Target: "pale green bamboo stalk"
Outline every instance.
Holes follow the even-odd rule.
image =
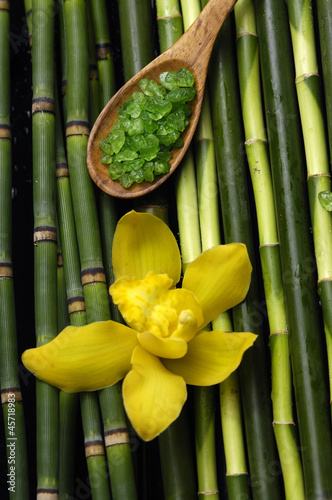
[[[331,191],[330,168],[327,137],[322,110],[323,106],[319,79],[313,16],[311,0],[300,1],[295,0],[288,4],[289,19],[293,50],[296,76],[295,80],[301,120],[306,159],[308,188],[313,235],[318,278],[318,287],[322,304],[329,372],[330,397],[332,401],[332,254],[332,212],[327,211],[320,203],[318,197],[319,193],[325,191]]]
[[[274,200],[263,115],[262,98],[260,88],[260,76],[257,35],[254,8],[251,0],[239,0],[234,7],[236,27],[239,78],[247,156],[255,198],[257,222],[259,234],[260,252],[266,302],[270,331],[270,341],[272,376],[273,425],[283,474],[286,498],[293,500],[305,498],[301,459],[299,453],[293,414],[292,384],[286,313],[282,281]]]

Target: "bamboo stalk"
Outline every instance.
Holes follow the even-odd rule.
[[[328,0],[316,0],[314,5],[316,8],[320,53],[319,51],[320,56],[319,60],[322,72],[323,79],[324,99],[326,115],[329,150],[329,156],[332,157],[332,117],[328,110],[330,110],[332,105],[332,67],[330,55],[332,48],[332,3]]]
[[[90,127],[92,127],[94,123],[97,118],[101,108],[100,99],[100,89],[99,74],[97,65],[97,61],[95,51],[95,38],[94,27],[92,22],[87,22],[88,49],[89,55],[89,119]],[[86,0],[87,16],[87,20],[90,20],[92,16],[92,9],[90,0]]]
[[[82,237],[79,214],[80,206],[77,206],[78,193],[73,182],[79,177],[80,168],[84,177],[84,153],[88,139],[84,135],[72,136],[67,136],[66,140],[68,155],[67,162],[63,161],[59,162],[58,179],[59,212],[62,216],[61,231],[65,231],[62,236],[64,260],[66,274],[67,296],[71,324],[78,326],[84,325],[87,321],[85,306],[85,300],[81,278],[81,270],[82,264],[78,256],[81,251],[79,241]],[[78,116],[79,120],[77,126],[87,129],[88,103],[88,52],[85,38],[82,47],[72,36],[76,36],[76,30],[85,32],[86,9],[85,2],[65,2],[64,7],[68,67],[66,95],[67,113],[67,131],[71,124],[72,118]],[[80,398],[80,403],[83,427],[85,453],[90,481],[92,497],[108,500],[110,496],[110,488],[108,478],[105,452],[100,419],[98,397],[96,393],[81,393]],[[88,185],[83,192],[87,199],[93,199],[92,187]],[[77,95],[76,78],[80,79],[80,103],[76,102]],[[81,63],[75,68],[76,57]],[[82,74],[76,74],[80,69]],[[96,232],[97,241],[99,236]]]
[[[12,182],[11,178],[12,158],[10,111],[10,71],[9,24],[10,15],[9,3],[0,12],[0,164],[0,301],[2,309],[0,317],[0,364],[1,400],[3,411],[4,431],[7,461],[7,471],[6,484],[9,498],[12,499],[23,496],[29,489],[29,484],[26,437],[22,396],[18,372],[17,334],[15,313],[14,284],[12,257],[12,203],[11,198]]]
[[[65,23],[64,2],[66,0],[59,0],[58,4],[59,10],[58,16],[59,24],[59,33],[60,53],[61,81],[60,85],[62,98],[61,103],[62,108],[65,119],[67,114],[66,97],[67,83],[67,54],[66,31]]]
[[[86,307],[87,322],[110,320],[110,312],[105,273],[103,263],[97,209],[93,186],[86,167],[86,149],[89,130],[88,115],[88,50],[86,37],[87,23],[85,2],[81,0],[70,0],[65,2],[65,10],[68,48],[68,85],[67,89],[68,111],[66,130],[69,172],[70,172],[74,211],[81,265],[81,276]],[[113,499],[120,498],[136,498],[136,488],[131,459],[128,434],[122,400],[118,385],[98,392],[98,397],[104,425],[104,432],[111,485]],[[92,407],[86,410],[91,417],[90,426],[97,417],[97,411]],[[88,406],[92,399],[92,395],[86,395],[84,399],[84,407]],[[101,435],[91,436],[102,444]],[[79,65],[74,63],[79,60]],[[126,481],[121,480],[126,476]]]
[[[321,322],[316,285],[315,259],[310,229],[310,220],[303,153],[302,135],[297,104],[297,99],[294,81],[294,66],[286,5],[272,0],[264,0],[255,4],[261,63],[263,89],[266,113],[270,159],[274,189],[280,244],[280,252],[290,339],[292,370],[304,474],[306,496],[308,500],[319,497],[323,498],[331,495],[331,476],[328,472],[331,468],[331,429],[324,363]]]
[[[57,314],[56,277],[57,267],[55,189],[55,131],[54,108],[54,66],[53,62],[54,46],[54,28],[53,1],[32,0],[33,45],[32,68],[33,88],[32,117],[33,149],[33,197],[34,221],[35,313],[36,345],[41,345],[53,339],[57,333]],[[59,404],[58,397],[58,390],[40,381],[36,381],[36,394],[37,406],[36,417],[37,439],[37,499],[46,493],[53,497],[58,495],[58,434],[59,430],[58,413]]]
[[[145,0],[123,0],[118,3],[120,26],[121,44],[123,64],[123,68],[125,81],[127,81],[154,58],[154,54],[152,37],[151,22],[151,10],[150,3]],[[131,29],[127,28],[131,25]]]
[[[251,285],[245,301],[233,309],[233,321],[235,331],[252,331],[259,335],[254,346],[244,357],[239,368],[240,383],[247,445],[251,489],[254,498],[280,498],[279,476],[272,470],[271,464],[279,465],[272,427],[272,411],[271,406],[268,361],[266,357],[266,342],[262,325],[265,315],[265,311],[259,291],[256,257],[252,228],[250,199],[246,171],[245,155],[242,146],[244,142],[242,127],[240,101],[238,93],[238,77],[234,63],[235,59],[234,50],[233,19],[231,15],[224,24],[219,34],[211,60],[209,77],[216,148],[216,155],[225,242],[238,241],[246,244],[253,267]]]
[[[315,43],[314,23],[312,11],[312,0],[307,0],[301,4],[297,1],[292,2],[288,7],[289,18],[293,49],[296,76],[295,80],[301,120],[306,160],[308,189],[318,280],[318,288],[322,304],[329,371],[330,401],[332,401],[332,325],[331,321],[332,299],[332,212],[327,211],[320,203],[318,196],[321,191],[331,191],[330,168],[323,113],[323,105],[318,70],[318,64]]]
[[[56,94],[56,176],[57,198],[57,210],[59,221],[59,232],[61,245],[64,249],[58,257],[61,261],[61,268],[58,264],[58,289],[62,283],[64,290],[58,291],[58,305],[65,301],[63,316],[58,315],[58,328],[60,332],[69,323],[85,324],[85,317],[83,291],[79,297],[78,292],[81,288],[78,253],[72,207],[67,164],[62,132],[59,103]],[[79,399],[78,395],[60,391],[60,401],[59,418],[60,426],[59,449],[59,499],[64,500],[74,494],[74,473],[75,469],[76,433]],[[65,258],[65,264],[63,260],[63,254]]]
[[[96,55],[99,78],[100,90],[100,107],[98,113],[104,107],[113,95],[116,89],[114,65],[111,49],[111,41],[106,4],[104,0],[90,0],[94,32],[94,48]],[[116,202],[113,198],[100,191],[99,196],[99,217],[104,264],[106,278],[108,286],[112,284],[114,280],[111,257],[112,242],[117,220],[118,219]],[[121,320],[117,307],[114,306],[110,296],[109,297],[112,319]]]
[[[251,0],[239,0],[234,8],[236,24],[237,48],[239,75],[246,150],[255,199],[259,240],[259,245],[270,334],[273,416],[273,424],[283,475],[286,498],[293,499],[304,499],[304,484],[293,413],[291,368],[289,354],[287,323],[281,271],[274,200],[268,155],[267,139],[265,133],[260,82],[257,33],[254,10]]]

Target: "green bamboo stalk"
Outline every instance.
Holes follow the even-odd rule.
[[[33,44],[32,69],[33,94],[32,109],[33,159],[33,182],[35,289],[35,326],[37,347],[53,339],[57,333],[57,296],[56,291],[57,267],[55,185],[55,148],[54,85],[54,18],[52,1],[33,0],[32,5]],[[37,404],[36,417],[37,439],[37,497],[45,494],[58,495],[58,435],[59,429],[58,414],[59,402],[57,389],[40,381],[36,381],[36,398]]]
[[[88,41],[89,61],[89,119],[90,127],[92,127],[97,118],[100,111],[101,106],[100,101],[100,89],[99,74],[97,65],[97,61],[95,51],[95,38],[94,27],[92,22],[87,22]],[[88,0],[86,1],[87,15],[87,20],[90,20],[92,16],[91,2]]]
[[[123,64],[123,68],[125,81],[127,81],[154,58],[154,54],[152,38],[151,21],[152,23],[150,2],[146,0],[122,0],[118,2],[120,26],[121,44]],[[127,29],[129,25],[132,29]]]
[[[10,13],[8,2],[0,12],[0,85],[1,89],[0,98],[0,302],[1,306],[0,325],[0,366],[1,400],[3,412],[5,443],[7,459],[7,472],[6,483],[8,494],[10,499],[21,497],[29,490],[29,483],[24,412],[20,383],[18,373],[17,331],[16,327],[13,272],[12,259],[12,210],[11,191],[12,187],[11,174],[11,152],[12,154],[10,119],[10,60],[9,39]]]
[[[241,119],[241,111],[238,90],[238,77],[234,63],[236,59],[234,53],[233,19],[231,15],[224,24],[219,34],[211,60],[209,78],[215,138],[216,155],[225,242],[239,241],[246,244],[253,267],[251,285],[245,300],[233,309],[234,331],[252,331],[258,334],[254,347],[243,358],[239,370],[242,403],[243,407],[250,476],[249,480],[254,499],[280,498],[280,476],[274,473],[272,465],[279,466],[272,426],[272,411],[270,397],[270,376],[266,354],[266,342],[262,325],[265,316],[265,312],[259,292],[255,247],[253,238],[250,201],[244,152],[242,148],[244,142]]]
[[[168,49],[183,33],[183,26],[182,15],[179,2],[178,0],[173,0],[169,2],[156,1],[157,26],[158,30],[159,46],[161,53]]]
[[[317,18],[318,31],[320,51],[320,56],[319,60],[322,71],[324,95],[324,100],[326,112],[327,130],[328,134],[329,154],[332,158],[332,117],[328,110],[330,110],[332,105],[332,67],[330,55],[332,48],[332,5],[330,0],[316,0],[315,3]]]
[[[259,240],[259,247],[263,276],[265,296],[270,330],[271,369],[272,381],[273,425],[282,469],[286,499],[305,499],[302,466],[299,452],[293,413],[291,368],[290,364],[286,313],[280,264],[279,245],[277,231],[273,192],[264,122],[260,84],[258,45],[254,8],[251,0],[239,0],[234,8],[236,24],[237,48],[239,75],[246,150],[255,199]]]
[[[286,4],[281,4],[272,0],[264,0],[255,4],[261,63],[263,89],[266,113],[270,159],[274,189],[280,244],[280,253],[289,330],[294,389],[304,473],[306,499],[321,498],[328,498],[332,491],[332,479],[329,473],[332,464],[331,433],[327,388],[327,382],[324,370],[324,362],[321,321],[317,295],[316,282],[315,259],[310,229],[310,218],[306,185],[301,125],[299,117],[296,92],[294,84],[294,65]]]
[[[67,114],[66,107],[66,100],[67,78],[67,54],[66,31],[65,23],[64,4],[64,0],[59,0],[58,3],[59,11],[58,15],[59,25],[59,34],[60,52],[61,74],[61,81],[60,88],[61,86],[62,106],[63,112],[65,119]]]
[[[58,289],[62,285],[64,289],[58,292],[58,330],[60,331],[69,323],[85,324],[85,317],[83,293],[80,280],[80,272],[76,237],[71,198],[67,164],[62,131],[59,102],[56,94],[56,176],[57,198],[57,210],[59,221],[59,240],[61,240],[61,254],[58,253],[58,263],[61,257],[61,267],[58,266]],[[76,433],[79,399],[78,395],[60,391],[59,396],[60,400],[59,419],[60,425],[59,448],[59,499],[64,500],[70,498],[74,493],[74,481],[76,441]],[[59,316],[59,305],[65,300],[63,316]],[[65,255],[65,265],[63,261],[63,255]],[[78,296],[78,289],[81,293]]]
[[[318,64],[316,52],[313,14],[311,0],[303,2],[295,1],[288,5],[289,18],[292,41],[296,75],[295,81],[300,112],[306,159],[308,191],[318,278],[318,284],[322,307],[325,331],[329,372],[330,400],[332,401],[332,275],[332,212],[327,211],[320,203],[318,196],[321,191],[331,191],[330,168],[323,113],[323,105],[318,70]]]
[[[114,66],[111,48],[111,41],[106,4],[105,0],[90,0],[94,32],[94,48],[96,55],[100,87],[100,108],[98,112],[106,105],[115,92],[116,87]],[[115,199],[107,195],[100,189],[99,198],[99,217],[104,264],[107,283],[109,287],[113,283],[114,279],[111,257],[113,237],[118,217]],[[121,320],[117,307],[114,306],[110,295],[109,298],[112,318],[119,321]]]
[[[210,109],[209,93],[207,88],[204,98],[200,120],[195,136],[195,158],[197,175],[198,195],[202,248],[203,250],[221,244],[218,204],[217,173],[215,156],[214,139]],[[229,498],[249,498],[248,475],[244,452],[245,446],[241,418],[241,405],[239,399],[229,396],[238,393],[238,376],[237,372],[219,385],[220,408],[226,466],[226,483]],[[233,331],[232,322],[229,313],[225,312],[213,321],[212,328],[228,331]],[[201,1],[202,8],[206,5],[207,1]]]
[[[66,129],[68,160],[75,220],[81,265],[81,276],[86,307],[87,323],[111,319],[105,273],[103,263],[97,210],[94,189],[86,167],[86,149],[89,130],[88,115],[88,49],[86,35],[87,30],[86,7],[85,2],[81,0],[66,0],[65,5],[65,16],[67,35],[68,53],[68,70],[67,103],[68,111]],[[98,395],[104,426],[104,432],[111,485],[113,499],[120,498],[136,499],[136,490],[129,445],[129,438],[119,385],[100,391]],[[83,404],[87,405],[95,395],[85,395]],[[91,407],[91,424],[97,417],[97,412]],[[99,434],[96,438],[101,441]],[[125,474],[126,481],[122,481]],[[79,64],[74,63],[79,60]]]
[[[82,264],[79,259],[80,245],[75,236],[82,238],[82,226],[78,226],[79,217],[76,199],[78,193],[75,189],[73,182],[76,178],[80,178],[79,169],[84,173],[83,160],[87,142],[87,138],[83,135],[79,136],[67,136],[67,145],[68,157],[66,162],[64,157],[59,162],[57,171],[58,183],[58,206],[61,222],[60,226],[66,275],[67,297],[71,324],[78,326],[86,325],[87,319],[81,276],[81,270]],[[67,106],[67,129],[71,119],[76,116],[75,108],[79,119],[78,126],[84,126],[87,134],[88,106],[88,50],[87,43],[82,45],[73,40],[72,35],[76,36],[76,31],[84,30],[82,34],[84,37],[86,15],[84,2],[74,3],[65,1],[64,8],[68,65],[67,72],[66,102]],[[84,443],[92,497],[108,500],[110,496],[110,488],[108,479],[105,450],[103,441],[99,410],[98,397],[96,393],[87,394],[83,392],[80,396],[80,403],[84,437]],[[80,62],[77,68],[83,72],[77,76],[81,81],[80,92],[80,103],[75,102],[77,89],[75,83],[75,55]],[[83,193],[87,199],[93,199],[92,185],[87,187]],[[57,138],[62,136],[61,130]],[[69,171],[71,176],[69,183]],[[58,145],[62,146],[59,140]]]
[[[75,464],[76,462],[76,434],[78,407],[78,395],[60,391],[59,396],[59,499],[64,500],[70,498],[74,493]],[[59,332],[69,324],[65,277],[62,254],[60,246],[58,243],[58,261],[57,278],[58,300],[58,326]]]

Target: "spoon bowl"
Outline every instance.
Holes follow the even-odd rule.
[[[120,198],[134,198],[148,193],[155,189],[168,179],[178,166],[187,150],[192,139],[200,116],[209,61],[215,39],[224,21],[234,5],[236,0],[210,0],[196,20],[177,42],[141,70],[124,85],[110,100],[99,115],[90,133],[87,148],[87,167],[92,180],[107,194]],[[142,78],[149,78],[159,83],[159,75],[166,71],[176,71],[182,67],[188,69],[193,75],[195,79],[196,97],[189,104],[192,112],[189,125],[181,135],[184,144],[181,148],[171,150],[170,173],[156,176],[153,182],[134,183],[128,188],[124,188],[118,181],[114,181],[109,177],[108,166],[101,162],[102,151],[99,146],[100,141],[106,138],[118,119],[118,110],[121,105],[130,98],[133,92],[140,90],[138,83]]]

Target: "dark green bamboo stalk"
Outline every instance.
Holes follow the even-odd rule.
[[[65,18],[67,34],[68,75],[67,94],[67,107],[68,111],[66,129],[68,160],[75,220],[81,265],[81,275],[88,323],[99,320],[110,320],[109,302],[103,263],[98,218],[94,189],[86,167],[86,150],[89,131],[88,112],[88,56],[86,6],[83,0],[65,0]],[[120,498],[136,499],[136,490],[129,445],[129,439],[119,384],[110,388],[100,391],[98,395],[105,429],[112,427],[112,432],[104,433],[113,499]],[[83,395],[85,404],[92,399],[95,395]],[[91,423],[97,418],[97,412],[91,409]],[[122,481],[125,475],[127,481]]]
[[[54,81],[54,26],[53,1],[32,0],[33,47],[32,64],[33,98],[32,105],[33,167],[34,250],[35,290],[35,326],[37,347],[53,339],[57,333],[57,295],[56,291],[57,269],[55,186],[55,146]],[[37,497],[45,494],[58,495],[58,436],[59,428],[58,415],[59,401],[57,389],[37,380],[36,385],[36,394],[37,406],[36,417],[37,439]]]
[[[328,132],[329,154],[332,158],[332,116],[329,111],[332,106],[332,67],[330,54],[332,50],[332,5],[330,0],[316,0],[314,4],[316,8],[320,51],[320,61],[322,70],[324,94],[324,99],[326,111],[327,128]]]
[[[120,23],[121,44],[123,63],[124,77],[126,82],[154,58],[154,53],[152,39],[151,21],[151,10],[150,3],[145,0],[118,0],[119,17]]]
[[[304,499],[304,488],[302,466],[299,451],[293,414],[292,385],[286,313],[280,264],[279,245],[271,177],[260,87],[260,78],[257,35],[253,3],[249,0],[239,0],[234,8],[236,24],[238,66],[246,149],[255,200],[258,232],[259,232],[259,247],[263,276],[263,280],[270,332],[271,371],[273,414],[273,424],[283,475],[286,498],[293,499]]]
[[[270,373],[266,356],[266,342],[262,325],[265,314],[264,307],[260,308],[263,303],[258,286],[258,270],[254,247],[249,194],[244,151],[244,140],[241,119],[241,110],[238,89],[238,76],[236,71],[234,50],[233,17],[229,16],[220,32],[211,61],[209,77],[217,164],[225,242],[239,241],[246,244],[253,267],[251,286],[244,302],[233,308],[234,331],[252,331],[259,335],[253,348],[245,354],[239,369],[240,383],[246,435],[251,488],[254,499],[280,499],[279,474],[274,473],[274,468],[279,466],[272,426],[272,413],[270,395]]]
[[[331,190],[330,167],[324,120],[323,105],[319,75],[315,41],[314,24],[311,1],[307,0],[303,2],[294,1],[288,5],[288,9],[296,74],[296,86],[306,158],[308,191],[318,278],[318,284],[322,306],[329,371],[330,401],[332,394],[332,265],[332,212],[327,211],[320,203],[318,193]]]
[[[4,2],[3,8],[0,12],[0,153],[0,302],[1,306],[0,323],[0,366],[1,400],[3,411],[5,446],[7,457],[7,470],[6,485],[10,499],[21,497],[29,490],[29,483],[26,438],[22,397],[18,371],[18,358],[17,347],[13,273],[12,258],[12,207],[11,192],[12,188],[11,173],[11,152],[12,154],[10,119],[10,80],[9,13],[9,2]]]
[[[306,494],[308,500],[315,498],[328,498],[332,493],[332,478],[330,473],[332,461],[331,433],[326,374],[324,370],[324,362],[321,320],[316,287],[316,266],[311,235],[302,138],[294,81],[295,75],[286,4],[269,0],[262,0],[255,4],[262,72],[262,77],[269,144],[269,148],[280,242],[280,252],[285,294],[287,315],[289,330],[293,379],[303,463]]]

